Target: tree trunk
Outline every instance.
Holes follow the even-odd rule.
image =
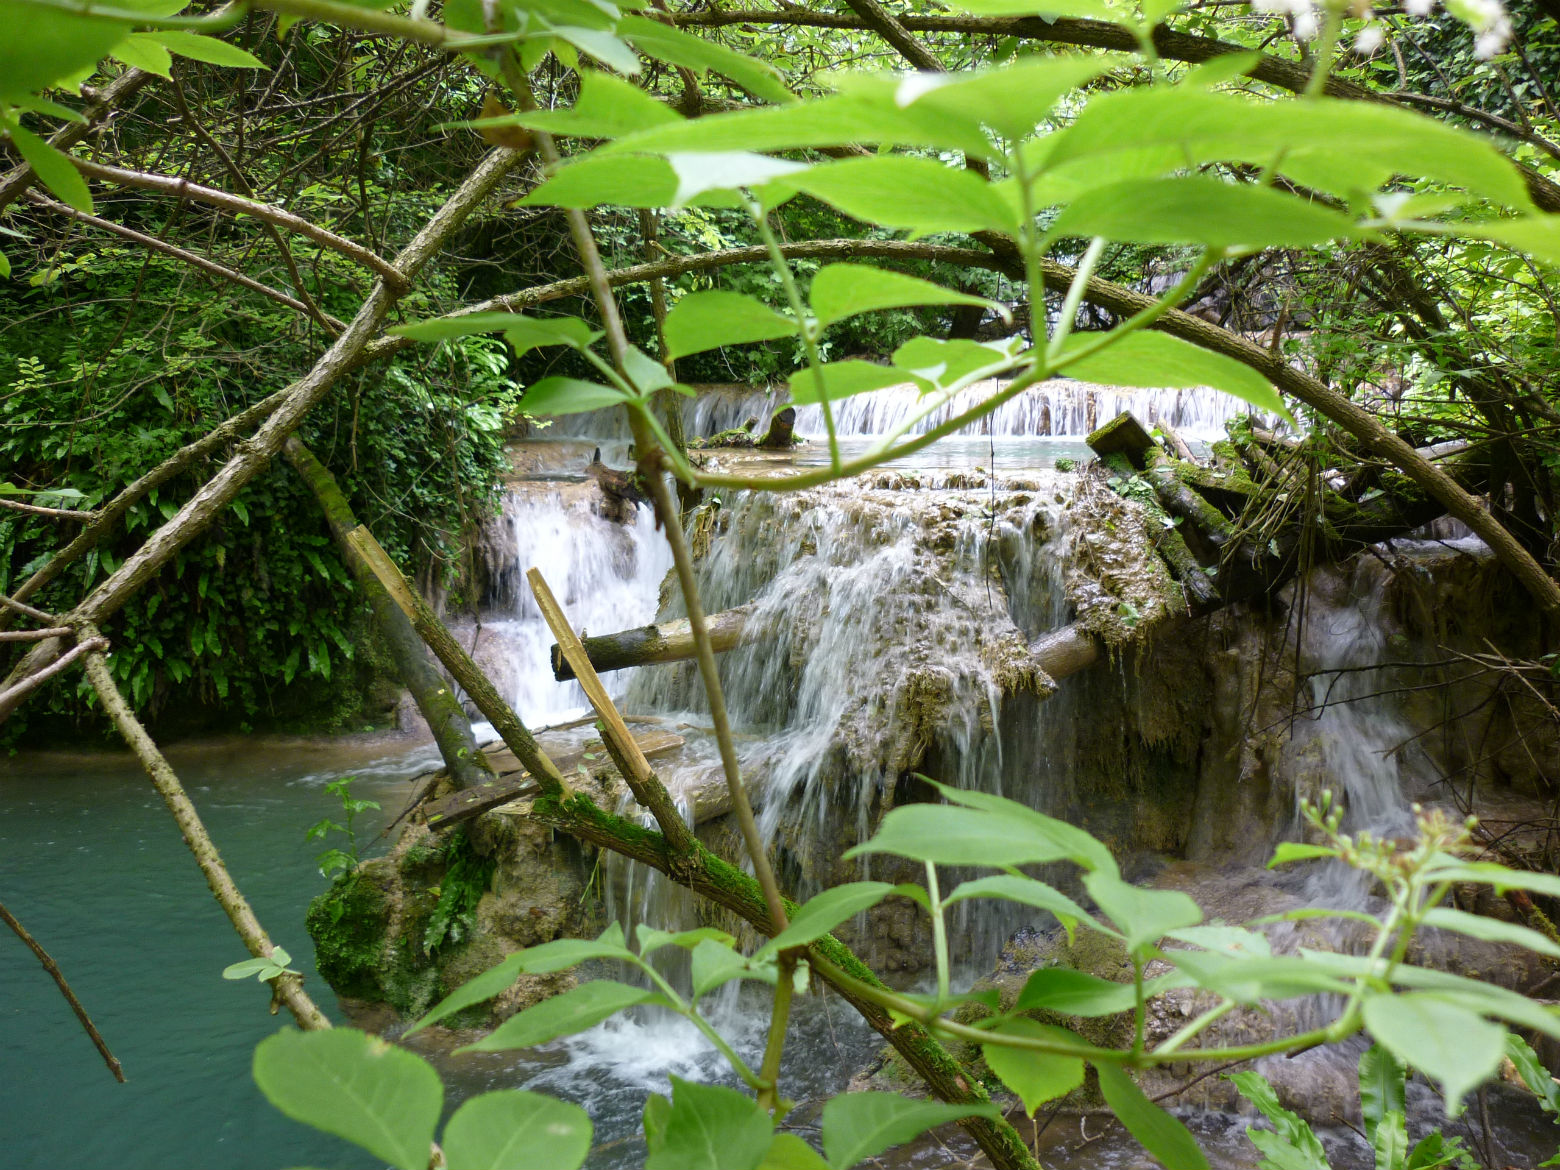
[[[333,475],[296,436],[290,436],[282,449],[286,459],[315,495],[343,559],[357,584],[369,600],[376,626],[388,646],[401,679],[428,724],[455,786],[462,790],[493,780],[493,771],[476,742],[471,725],[446,679],[436,670],[426,647],[404,614],[346,536],[359,524]]]

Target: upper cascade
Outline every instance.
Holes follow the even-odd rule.
[[[1056,378],[1029,387],[985,417],[963,428],[959,434],[1002,437],[1081,438],[1122,411],[1131,411],[1150,426],[1166,421],[1188,440],[1208,442],[1224,437],[1226,422],[1252,411],[1242,400],[1211,388],[1169,389],[1135,389]],[[790,403],[786,387],[701,386],[698,396],[683,401],[683,423],[688,436],[708,436],[750,424],[760,434],[773,412]],[[838,400],[832,404],[836,432],[842,437],[873,438],[898,430],[920,407],[924,395],[917,386],[909,383]],[[612,409],[560,419],[560,434],[609,440],[630,438],[622,410]],[[966,389],[940,410],[912,425],[906,433],[921,434],[998,392],[1005,383],[988,379]],[[816,438],[827,433],[820,406],[814,404],[798,406],[796,433]]]

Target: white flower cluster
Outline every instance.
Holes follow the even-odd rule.
[[[1502,51],[1512,35],[1512,24],[1502,0],[1443,0],[1447,11],[1470,27],[1475,35],[1475,52],[1480,59],[1490,59]],[[1322,8],[1318,0],[1250,0],[1253,11],[1291,17],[1296,38],[1305,42],[1313,39],[1320,29]],[[1371,21],[1356,35],[1353,47],[1357,53],[1370,54],[1381,48],[1385,38],[1382,25],[1371,19],[1372,13],[1366,3],[1356,0],[1347,4],[1350,14]],[[1418,17],[1430,15],[1437,0],[1402,0],[1407,15]]]

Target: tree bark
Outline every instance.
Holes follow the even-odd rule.
[[[334,476],[294,434],[283,447],[285,457],[315,495],[343,559],[370,604],[376,626],[390,650],[397,672],[427,723],[457,790],[472,787],[494,778],[492,768],[476,742],[471,725],[447,681],[435,669],[426,647],[408,620],[347,536],[359,524]]]
[[[688,660],[695,655],[695,647],[691,628],[686,618],[656,625],[648,625],[611,634],[587,637],[581,640],[589,661],[598,672],[618,670],[634,666]],[[729,651],[740,643],[753,607],[749,605],[712,615],[707,619],[712,643],[717,652]],[[577,677],[556,642],[551,649],[552,668],[556,679],[566,681]]]

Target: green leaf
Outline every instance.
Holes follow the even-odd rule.
[[[1399,1110],[1392,1110],[1383,1115],[1378,1125],[1370,1132],[1374,1158],[1375,1170],[1400,1170],[1408,1154],[1408,1145],[1405,1114]]]
[[[1494,1075],[1505,1052],[1505,1028],[1487,1021],[1466,1008],[1430,993],[1368,995],[1363,1002],[1364,1022],[1373,1037],[1404,1062],[1440,1083],[1449,1117],[1460,1112],[1463,1095]]]
[[[219,39],[185,31],[164,31],[154,34],[166,49],[179,56],[225,67],[267,69],[262,61],[246,51]]]
[[[608,31],[600,29],[560,26],[553,30],[556,36],[594,58],[602,64],[630,76],[638,75],[641,71],[639,59],[632,49],[622,40]]]
[[[444,1130],[442,1144],[448,1170],[577,1170],[589,1153],[593,1130],[589,1116],[578,1106],[533,1092],[521,1090],[499,1090],[470,1098],[457,1109]]]
[[[1133,1009],[1136,1002],[1136,989],[1132,983],[1119,983],[1069,968],[1051,967],[1037,970],[1029,977],[1012,1008],[1014,1012],[1046,1010],[1077,1017],[1095,1017],[1112,1015]],[[1175,972],[1144,982],[1145,999],[1191,982],[1184,976]]]
[[[1435,1170],[1454,1165],[1459,1167],[1478,1165],[1469,1158],[1461,1140],[1457,1138],[1447,1138],[1438,1131],[1433,1131],[1417,1142],[1403,1166],[1403,1170]],[[1558,1164],[1552,1159],[1539,1166],[1552,1166]]]
[[[666,158],[606,154],[597,151],[560,167],[549,179],[535,188],[519,202],[524,206],[555,206],[586,209],[606,204],[630,207],[659,208],[673,205],[681,182]],[[713,191],[690,201],[697,206],[741,207],[741,198],[729,192]]]
[[[560,1037],[581,1032],[631,1006],[662,999],[653,990],[635,987],[609,980],[597,980],[582,984],[525,1009],[506,1021],[493,1032],[474,1044],[457,1049],[458,1053],[477,1051],[503,1051],[532,1047]]]
[[[1013,236],[1019,230],[1016,212],[991,186],[968,170],[956,169],[928,158],[882,155],[818,165],[803,173],[787,177],[786,182],[855,218],[889,227],[906,228],[918,234],[946,231],[964,232],[990,229]]]
[[[676,185],[670,205],[679,209],[711,192],[727,192],[762,186],[780,178],[792,183],[797,175],[808,170],[808,164],[780,159],[747,151],[725,152],[684,152],[667,154],[664,159],[675,177]]]
[[[892,366],[884,366],[861,360],[847,360],[823,364],[821,368],[828,400],[832,401],[862,393],[905,384],[909,379],[903,372]],[[789,386],[792,403],[799,404],[816,403],[826,397],[818,391],[814,369],[809,367],[798,370],[792,375]]]
[[[992,1104],[952,1105],[915,1101],[888,1092],[861,1092],[836,1095],[824,1107],[822,1117],[822,1137],[825,1154],[834,1170],[845,1170],[894,1146],[910,1140],[927,1130],[946,1123],[973,1116],[999,1118],[1001,1112]]]
[[[994,160],[1000,157],[968,117],[949,118],[932,110],[904,109],[896,103],[892,92],[901,83],[898,74],[870,80],[883,83],[866,94],[834,95],[803,103],[744,110],[698,118],[633,134],[600,149],[605,153],[628,152],[662,153],[677,151],[773,151],[852,146],[864,143],[942,148]]]
[[[741,344],[796,335],[798,325],[791,318],[781,315],[750,296],[723,290],[694,292],[680,299],[666,316],[665,329],[669,357],[678,358],[721,346]]]
[[[1336,858],[1339,852],[1336,848],[1329,846],[1291,842],[1282,842],[1275,849],[1274,854],[1267,867],[1271,869],[1284,864],[1319,858]]]
[[[1271,947],[1266,935],[1240,927],[1225,925],[1206,925],[1179,929],[1169,932],[1169,937],[1178,941],[1190,943],[1206,950],[1240,959],[1271,957]]]
[[[1434,864],[1433,872],[1437,881],[1474,882],[1493,886],[1497,894],[1504,895],[1508,890],[1519,889],[1560,899],[1560,876],[1512,869],[1492,862],[1464,862],[1448,856],[1443,860],[1438,859]]]
[[[669,945],[679,946],[690,950],[704,940],[712,939],[730,944],[735,942],[734,937],[728,933],[712,927],[703,927],[676,933],[659,930],[640,922],[636,928],[636,937],[641,957],[646,957],[655,951]]]
[[[1199,924],[1204,916],[1196,902],[1182,891],[1145,889],[1133,886],[1111,872],[1097,871],[1084,876],[1085,888],[1101,909],[1122,932],[1128,950],[1134,952],[1151,945],[1170,931]]]
[[[1242,958],[1213,952],[1176,950],[1164,951],[1165,957],[1190,976],[1200,986],[1241,1003],[1252,1004],[1264,999],[1284,999],[1320,994],[1346,994],[1352,990],[1351,985],[1319,965],[1291,956],[1280,956],[1268,958]]]
[[[606,139],[669,124],[679,124],[684,120],[667,104],[654,98],[635,85],[607,73],[587,70],[580,75],[581,93],[574,106],[567,109],[522,113],[514,117],[514,123],[561,136]]]
[[[172,57],[162,43],[159,35],[150,33],[132,33],[113,48],[111,55],[124,64],[167,79],[171,79]]]
[[[683,66],[700,73],[712,71],[723,75],[762,99],[778,104],[784,104],[795,100],[778,71],[769,65],[716,43],[644,17],[624,16],[617,24],[618,31],[647,56]]]
[[[627,378],[642,395],[646,396],[673,385],[673,380],[662,363],[652,358],[637,347],[630,345],[625,353],[624,360],[624,372]]]
[[[1070,127],[1035,145],[1048,169],[1065,168],[1084,175],[1105,156],[1155,149],[1165,151],[1165,171],[1225,161],[1261,167],[1280,157],[1280,171],[1304,186],[1362,200],[1396,175],[1424,176],[1522,210],[1532,205],[1517,169],[1484,139],[1401,107],[1339,99],[1262,101],[1182,86],[1153,86],[1103,95],[1092,99]]]
[[[1004,1046],[989,1042],[982,1045],[982,1052],[988,1065],[1008,1089],[1019,1097],[1027,1114],[1032,1117],[1040,1105],[1069,1093],[1083,1084],[1085,1068],[1081,1058],[1048,1054],[1032,1050]],[[993,1029],[993,1034],[1062,1040],[1080,1044],[1079,1038],[1065,1029],[1046,1025],[1025,1019],[1012,1019]]]
[[[1096,353],[1069,362],[1067,355],[1098,340],[1086,334],[1070,336],[1057,364],[1068,376],[1109,385],[1164,388],[1186,388],[1207,386],[1239,398],[1264,411],[1290,418],[1289,412],[1268,379],[1241,361],[1158,331],[1141,329],[1122,332],[1118,340]]]
[[[221,973],[224,980],[241,980],[264,971],[284,966],[290,959],[252,958],[226,966]]]
[[[1527,253],[1548,264],[1560,265],[1560,215],[1541,215],[1490,222],[1457,224],[1457,234],[1495,241],[1517,250]]]
[[[10,130],[11,139],[18,152],[46,186],[65,203],[79,211],[91,214],[94,208],[92,197],[85,181],[69,160],[67,156],[34,134],[14,124]]]
[[[493,967],[463,984],[447,996],[412,1025],[404,1035],[409,1036],[468,1007],[492,998],[511,987],[523,970],[524,951],[509,955]]]
[[[1517,945],[1553,958],[1560,958],[1560,946],[1540,932],[1518,924],[1472,914],[1447,907],[1435,907],[1426,912],[1422,920],[1424,925],[1451,931],[1486,941]]]
[[[940,73],[915,72],[901,75],[849,75],[840,79],[841,89],[859,100],[892,109],[900,109],[926,126],[962,123],[970,138],[978,138],[982,124],[1005,139],[1020,139],[1034,132],[1064,94],[1109,70],[1108,61],[1097,57],[1055,55],[1027,57],[1001,67]],[[945,145],[934,140],[924,145]]]
[[[439,342],[476,334],[503,333],[519,356],[534,348],[558,344],[581,351],[602,335],[581,319],[574,317],[539,318],[505,312],[480,312],[434,318],[391,328],[388,333],[426,342]]]
[[[801,1138],[794,1134],[786,1133],[776,1133],[773,1138],[769,1149],[757,1170],[830,1170],[829,1164]]]
[[[4,253],[0,253],[0,279],[6,279],[10,277],[12,271],[10,262]]]
[[[7,102],[18,101],[50,88],[76,74],[91,70],[99,59],[110,54],[127,33],[124,25],[118,22],[29,5],[24,18],[14,11],[0,40],[0,98]]]
[[[962,883],[952,891],[944,901],[946,906],[971,898],[999,898],[1047,911],[1054,915],[1071,937],[1078,922],[1084,922],[1097,929],[1103,929],[1097,921],[1073,900],[1049,885],[1027,877],[1008,875],[998,875]]]
[[[1282,1107],[1270,1084],[1260,1073],[1249,1071],[1226,1076],[1245,1099],[1252,1103],[1274,1127],[1273,1134],[1264,1134],[1260,1131],[1248,1130],[1248,1136],[1275,1165],[1275,1170],[1330,1170],[1324,1148],[1309,1124],[1294,1113]],[[1258,1138],[1278,1138],[1278,1144]]]
[[[523,411],[537,416],[559,416],[588,412],[625,403],[631,400],[629,395],[620,389],[569,377],[555,376],[543,379],[527,388],[519,403]]]
[[[751,1097],[728,1088],[697,1084],[672,1076],[672,1105],[661,1132],[661,1144],[645,1162],[645,1170],[756,1170],[769,1150],[773,1135],[773,1122]]]
[[[1149,1100],[1125,1071],[1113,1064],[1096,1064],[1102,1094],[1108,1106],[1136,1140],[1168,1170],[1209,1170],[1207,1161],[1189,1131],[1174,1117]]]
[[[426,1167],[443,1100],[442,1083],[430,1064],[418,1056],[358,1030],[346,1028],[301,1032],[288,1028],[260,1042],[253,1059],[253,1080],[273,1105],[290,1118],[352,1142],[402,1170],[422,1170]]]
[[[765,964],[756,957],[751,960],[734,950],[732,945],[706,938],[695,946],[692,952],[692,997],[696,1001],[709,992],[735,979],[756,979],[774,985],[777,977],[774,964]]]
[[[1539,1059],[1532,1047],[1519,1035],[1507,1032],[1506,1053],[1526,1086],[1538,1096],[1546,1112],[1560,1115],[1560,1086]]]
[[[1331,209],[1264,187],[1226,182],[1210,176],[1199,175],[1175,178],[1130,180],[1097,187],[1059,213],[1050,230],[1053,236],[1098,236],[1117,241],[1166,244],[1200,244],[1242,253],[1269,247],[1300,247],[1365,236],[1352,220]]]
[[[1406,1111],[1406,1080],[1404,1066],[1381,1044],[1374,1044],[1362,1054],[1358,1063],[1358,1075],[1362,1114],[1367,1135],[1373,1134],[1375,1128],[1387,1114],[1395,1112],[1401,1115]]]
[[[845,852],[846,859],[870,853],[890,853],[936,864],[1005,867],[1072,859],[1075,854],[1070,842],[1063,842],[1038,831],[1027,821],[997,812],[946,805],[916,804],[895,808],[886,815],[875,837]]]
[[[831,264],[820,270],[813,278],[809,296],[812,310],[820,326],[826,326],[859,313],[918,305],[969,305],[997,307],[997,303],[988,299],[947,289],[926,280],[864,265],[848,264]]]
[[[889,882],[863,881],[836,886],[820,893],[791,913],[788,927],[755,952],[755,960],[775,955],[782,950],[807,944],[826,935],[837,926],[881,902],[896,890]]]
[[[1030,832],[1043,839],[1060,851],[1060,857],[1070,860],[1087,870],[1116,871],[1116,864],[1108,848],[1086,831],[1059,819],[1047,816],[1021,803],[989,793],[943,784],[920,775],[950,802],[1001,816],[1027,826]]]
[[[642,1127],[645,1137],[648,1153],[653,1154],[659,1150],[664,1143],[665,1126],[672,1108],[670,1099],[663,1095],[654,1093],[647,1095],[642,1110]]]
[[[923,336],[914,338],[900,346],[892,356],[893,365],[914,378],[942,388],[993,376],[1020,363],[1024,344],[1021,338],[1015,337],[999,342],[978,342],[964,339],[942,340]]]

